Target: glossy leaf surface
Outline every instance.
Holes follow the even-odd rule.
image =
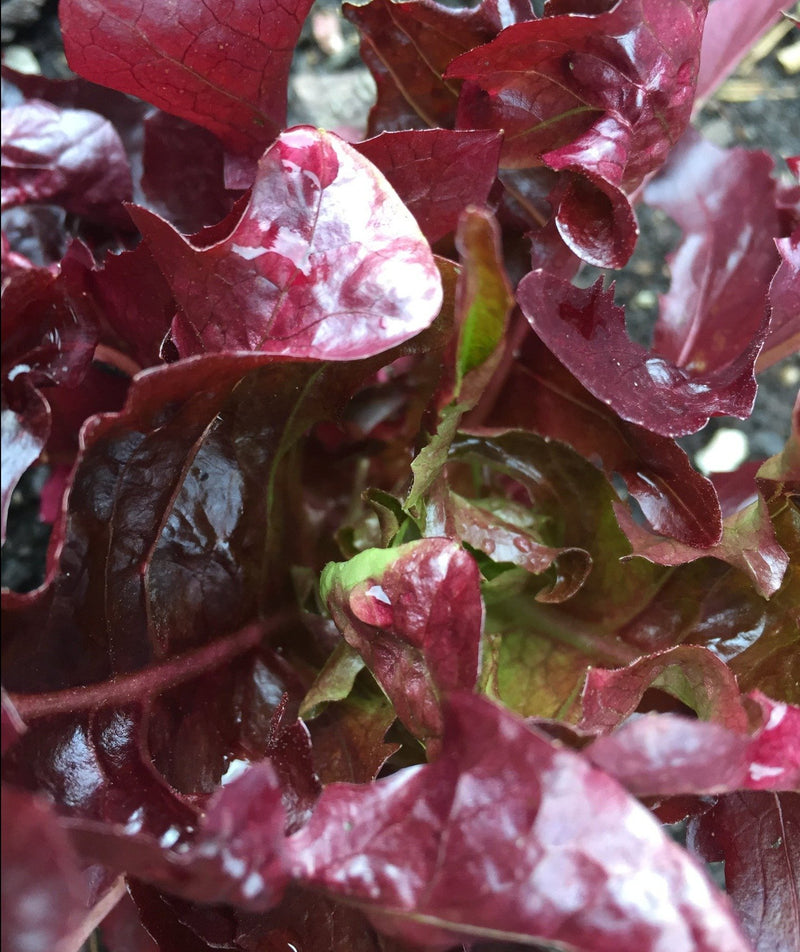
[[[533,328],[548,347],[587,389],[624,419],[664,436],[686,435],[701,429],[712,415],[730,415],[746,418],[750,413],[757,393],[753,368],[764,334],[755,338],[739,357],[715,373],[703,373],[683,368],[631,341],[625,330],[624,310],[614,305],[612,291],[604,291],[600,282],[587,290],[579,289],[539,270],[525,277],[518,287],[517,300]]]
[[[167,19],[161,6],[139,0],[116,0],[112,4],[86,0],[67,0],[59,7],[67,54],[72,70],[88,79],[135,96],[214,132],[233,150],[257,157],[285,123],[286,86],[293,50],[310,4],[305,1],[288,8],[273,0],[253,0],[232,8],[219,2],[187,3]]]
[[[688,134],[673,152],[665,168],[646,188],[646,199],[670,215],[683,228],[683,239],[670,260],[673,285],[662,301],[654,336],[654,350],[662,357],[691,372],[709,375],[728,373],[738,365],[743,373],[759,350],[766,332],[767,292],[779,262],[772,239],[781,235],[770,156],[762,152],[740,149],[722,150],[692,134]]]
[[[458,695],[448,708],[442,756],[433,764],[399,774],[366,788],[340,784],[325,792],[308,826],[289,841],[294,874],[327,892],[356,902],[386,930],[437,949],[448,949],[457,938],[491,937],[530,944],[559,941],[587,949],[626,948],[655,949],[666,927],[674,950],[743,950],[747,948],[721,897],[715,894],[697,867],[669,841],[652,818],[608,777],[528,730],[520,720],[480,698]],[[625,891],[622,884],[635,869],[658,870],[657,881],[670,883],[668,891],[657,890],[641,873],[637,881],[648,901]],[[515,754],[511,760],[500,751],[511,743]]]
[[[660,166],[689,121],[706,7],[704,0],[675,0],[658,6],[638,0],[624,0],[586,10],[583,5],[559,4],[542,19],[512,25],[490,43],[464,54],[450,65],[445,77],[466,80],[459,101],[457,124],[464,127],[504,129],[505,135],[501,164],[512,169],[546,165],[569,176],[565,191],[556,198],[556,220],[562,239],[585,260],[602,267],[620,267],[631,254],[637,227],[624,193],[633,192],[647,174]],[[597,222],[605,234],[598,238]]]
[[[441,734],[440,693],[473,688],[477,679],[483,614],[476,563],[461,547],[446,538],[433,538],[386,550],[367,550],[347,562],[327,566],[321,580],[322,595],[347,642],[359,652],[391,700],[401,720],[421,739],[436,738]]]
[[[485,0],[473,9],[452,9],[431,0],[412,3],[396,3],[391,0],[373,0],[368,4],[359,6],[347,4],[344,9],[346,17],[357,26],[362,35],[362,56],[374,75],[378,89],[378,99],[370,115],[369,132],[374,135],[380,132],[414,128],[452,127],[458,95],[457,86],[443,78],[448,65],[458,55],[491,39],[511,23],[532,17],[529,0],[515,0],[508,4]]]
[[[721,511],[713,485],[693,468],[688,458],[674,442],[621,419],[584,387],[548,350],[534,335],[528,335],[485,422],[495,426],[511,426],[533,430],[541,435],[566,442],[586,457],[599,459],[608,477],[619,474],[629,492],[636,500],[650,525],[662,534],[693,545],[708,546],[716,544],[722,535]]]
[[[612,733],[595,740],[586,750],[586,754],[593,763],[617,779],[631,792],[638,795],[661,795],[726,793],[738,790],[797,790],[800,785],[800,709],[786,704],[776,704],[760,694],[750,699],[761,705],[764,721],[752,735],[735,731],[712,722],[690,721],[672,714],[652,714],[629,720]]]
[[[757,369],[764,370],[775,362],[800,350],[800,235],[795,233],[792,237],[778,239],[776,243],[781,261],[769,287],[769,301],[771,309],[769,330],[764,348],[758,358]]]
[[[34,100],[3,111],[2,158],[3,179],[2,208],[31,202],[60,204],[70,212],[96,219],[115,221],[124,220],[121,203],[132,198],[132,180],[127,158],[120,138],[111,123],[98,114],[84,110],[60,109],[45,102]]]
[[[428,245],[412,216],[377,170],[335,135],[300,126],[282,136],[262,157],[249,201],[229,233],[203,248],[182,237],[161,219],[142,209],[131,209],[181,308],[172,324],[172,339],[181,357],[216,351],[249,351],[317,359],[352,359],[369,356],[404,341],[427,327],[437,315],[442,300],[441,281]]]

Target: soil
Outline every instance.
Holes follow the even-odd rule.
[[[698,114],[701,132],[717,145],[765,148],[775,157],[777,174],[788,183],[792,181],[784,158],[800,153],[800,133],[786,119],[797,107],[800,91],[796,75],[789,74],[787,50],[798,42],[796,28],[774,39],[772,47],[749,57]],[[289,124],[306,123],[353,133],[364,128],[375,89],[371,76],[359,59],[357,30],[341,16],[339,0],[317,0],[306,23],[296,52],[289,92]],[[665,257],[678,241],[680,231],[664,213],[644,207],[637,210],[642,234],[628,267],[615,274],[617,301],[626,305],[629,331],[634,338],[647,344],[657,313],[658,295],[669,287],[669,272]],[[800,356],[789,357],[760,376],[758,398],[752,415],[746,422],[716,417],[699,433],[680,441],[691,455],[703,449],[720,429],[734,428],[745,435],[748,459],[762,459],[780,451],[789,435],[791,409],[800,381]],[[72,76],[63,53],[57,17],[57,0],[2,0],[2,39],[4,60],[19,70],[38,71],[55,78]],[[38,520],[38,496],[46,473],[41,466],[27,473],[13,495],[2,565],[2,584],[19,591],[31,590],[42,578],[49,529]],[[592,281],[597,273],[587,268],[581,280]],[[540,12],[544,0],[533,0],[534,9]]]

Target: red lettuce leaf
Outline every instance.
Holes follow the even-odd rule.
[[[685,370],[704,375],[729,374],[737,364],[749,365],[754,347],[757,353],[766,333],[768,288],[779,262],[773,239],[781,234],[772,171],[773,161],[766,153],[740,149],[722,150],[700,139],[697,134],[687,134],[671,155],[667,165],[645,190],[646,201],[669,214],[683,228],[683,240],[670,260],[672,276],[671,290],[662,298],[653,346],[658,354]]]
[[[372,355],[406,340],[427,327],[437,315],[442,300],[441,281],[429,247],[412,216],[377,170],[341,139],[306,126],[284,133],[262,157],[250,199],[228,235],[204,236],[204,246],[194,245],[161,219],[140,207],[130,209],[181,308],[172,324],[172,338],[180,356],[224,350],[253,351],[318,359],[351,359]]]
[[[492,500],[485,500],[475,503],[438,484],[429,495],[425,513],[425,532],[431,536],[443,535],[456,538],[491,557],[496,562],[515,564],[534,574],[541,574],[554,565],[555,581],[545,586],[536,596],[537,600],[557,602],[571,597],[581,586],[590,572],[592,561],[587,550],[574,546],[547,546],[540,541],[535,526],[515,524],[514,516],[526,516],[506,500],[494,500],[495,505],[487,505]]]
[[[332,563],[322,572],[321,593],[346,641],[359,652],[393,703],[398,716],[416,736],[426,742],[441,736],[440,696],[444,692],[474,688],[478,674],[483,613],[477,564],[458,544],[444,537],[415,541],[394,549],[370,549],[343,563]]]
[[[280,899],[288,879],[283,854],[285,816],[281,800],[281,788],[271,764],[266,762],[251,767],[210,799],[195,828],[178,848],[173,847],[175,836],[158,838],[149,832],[83,819],[67,819],[63,822],[84,854],[96,857],[99,861],[193,901],[203,903],[229,902],[246,909],[267,910]]]
[[[134,671],[152,661],[205,643],[249,620],[261,599],[265,603],[284,587],[288,570],[281,519],[291,519],[287,509],[273,509],[263,486],[288,448],[310,424],[337,412],[358,382],[358,371],[351,365],[320,366],[280,362],[256,370],[263,357],[213,355],[138,374],[123,412],[94,418],[84,429],[84,452],[73,477],[65,525],[56,531],[60,547],[55,578],[46,590],[17,601],[4,643],[5,676],[11,689],[48,690],[99,681],[111,675]],[[36,678],[31,678],[31,650],[37,653]]]
[[[111,123],[96,113],[83,110],[62,109],[45,102],[35,100],[2,111],[2,169],[3,173],[2,208],[25,203],[51,203],[63,206],[67,211],[112,225],[127,222],[121,203],[132,198],[131,172],[122,142]]]
[[[696,107],[711,96],[717,87],[725,80],[763,32],[776,21],[780,12],[789,8],[792,4],[786,0],[764,0],[758,4],[747,0],[715,0],[709,7],[703,34],[699,73],[697,78]]]
[[[127,891],[119,901],[103,920],[100,926],[100,933],[104,946],[111,952],[167,952],[160,948],[141,922],[137,908]]]
[[[593,395],[610,407],[623,419],[664,436],[686,435],[701,429],[712,415],[731,415],[745,419],[751,412],[757,389],[753,369],[766,329],[749,341],[737,358],[721,367],[711,360],[709,370],[684,369],[631,340],[626,333],[624,309],[613,304],[613,290],[604,291],[601,278],[592,288],[581,289],[543,271],[534,271],[521,281],[517,290],[517,301],[533,329],[555,355]]]
[[[141,242],[135,249],[105,256],[101,267],[94,266],[70,269],[71,277],[81,288],[91,303],[99,324],[102,344],[113,349],[104,352],[102,348],[98,353],[129,373],[162,364],[161,349],[177,307],[171,290],[146,243]],[[124,362],[123,356],[131,359]]]
[[[759,356],[756,366],[758,371],[762,371],[783,358],[800,351],[800,232],[795,232],[792,236],[775,240],[781,261],[769,287],[769,302],[771,307],[769,331],[762,351]]]
[[[588,672],[581,698],[581,715],[579,723],[580,730],[602,732],[612,730],[635,711],[648,687],[656,687],[670,694],[695,711],[703,720],[710,720],[744,733],[748,725],[748,713],[743,704],[733,673],[721,660],[705,648],[693,645],[683,645],[642,657],[626,667],[614,670],[595,668]]]
[[[747,947],[726,905],[686,854],[666,837],[655,820],[608,776],[592,768],[577,755],[552,745],[514,716],[479,697],[459,694],[448,705],[442,754],[434,764],[406,770],[369,786],[332,785],[324,792],[308,825],[288,841],[289,861],[294,874],[305,883],[361,906],[380,929],[436,949],[448,949],[458,938],[475,940],[482,937],[529,943],[562,943],[588,950],[615,948],[645,952],[668,940],[671,950],[744,951]]]
[[[687,844],[709,862],[725,860],[725,884],[744,930],[757,952],[771,952],[796,948],[800,942],[800,895],[797,890],[800,879],[800,793],[739,792],[723,796],[713,808],[698,818],[689,821]]]
[[[722,534],[722,521],[718,498],[711,482],[694,470],[682,449],[673,441],[622,420],[589,392],[549,351],[535,335],[528,333],[517,353],[491,409],[482,416],[481,422],[487,425],[524,428],[567,443],[585,457],[598,460],[609,479],[617,473],[638,504],[651,527],[662,534],[700,548],[718,544]]]
[[[620,504],[615,504],[615,512],[619,523],[633,547],[633,555],[642,557],[662,565],[680,565],[705,556],[711,556],[722,559],[750,576],[759,594],[768,598],[780,589],[790,560],[787,553],[777,541],[768,506],[759,493],[756,500],[725,516],[721,541],[715,546],[701,549],[655,535],[635,522],[627,508]]]
[[[182,233],[193,233],[224,218],[233,205],[233,195],[224,187],[224,149],[220,141],[211,133],[199,126],[161,111],[157,111],[144,119],[144,140],[142,156],[143,172],[141,186],[151,209],[166,218]]]
[[[713,794],[741,790],[797,790],[800,786],[800,708],[772,701],[755,691],[749,698],[763,710],[763,723],[750,735],[734,731],[713,722],[693,721],[671,714],[651,714],[629,720],[611,734],[598,738],[584,752],[591,762],[614,777],[635,795]]]
[[[625,195],[637,189],[646,175],[661,165],[689,121],[707,2],[703,0],[673,0],[655,7],[640,0],[624,0],[587,11],[582,5],[562,4],[542,19],[512,25],[492,42],[467,52],[452,63],[444,76],[466,80],[459,99],[458,126],[505,130],[501,166],[520,169],[544,164],[569,176],[564,190],[553,195],[561,238],[580,256],[601,267],[621,267],[630,255],[637,233],[636,222]]]
[[[64,487],[69,470],[78,454],[80,431],[85,421],[95,413],[118,412],[124,404],[130,380],[96,359],[89,368],[80,384],[76,387],[63,386],[47,388],[44,392],[50,407],[52,422],[50,436],[45,449],[48,465],[65,467],[67,471],[55,479]],[[95,352],[96,357],[103,355],[101,346]]]
[[[386,733],[397,717],[391,702],[383,696],[362,696],[356,692],[345,699],[331,704],[320,714],[315,716],[309,725],[315,769],[323,784],[338,782],[366,783],[375,779],[389,757],[399,749],[399,745],[385,741]]]
[[[80,942],[72,934],[80,925],[85,913],[87,896],[86,881],[80,868],[77,855],[50,804],[43,798],[23,790],[2,784],[2,853],[3,883],[2,898],[3,948],[11,952],[46,949],[56,952],[71,952]]]
[[[484,96],[462,96],[458,123],[477,128],[504,128],[503,166],[522,167],[539,164],[543,155],[569,146],[596,126],[596,151],[590,166],[588,156],[581,166],[610,183],[630,190],[639,185],[645,175],[661,164],[689,121],[707,3],[703,0],[671,0],[656,7],[639,0],[622,0],[589,14],[574,3],[564,4],[553,15],[510,26],[497,39],[458,58],[447,71],[447,76],[468,79],[484,91]]]
[[[73,266],[84,267],[91,256],[85,246],[78,242],[71,245],[60,267],[13,267],[3,278],[2,381],[2,538],[5,539],[6,520],[11,494],[21,476],[47,446],[53,432],[54,416],[47,396],[61,383],[71,395],[80,393],[90,369],[98,337],[96,321],[67,272]],[[56,425],[62,429],[65,421],[56,419]]]
[[[484,0],[474,9],[452,9],[431,0],[409,3],[396,3],[391,0],[374,0],[364,5],[344,4],[345,17],[357,26],[362,36],[361,55],[376,80],[378,96],[369,118],[369,134],[375,135],[381,132],[418,128],[453,127],[459,84],[446,81],[443,75],[449,63],[457,56],[495,37],[500,30],[512,23],[532,17],[529,0],[514,0],[507,4],[492,0]]]
[[[78,241],[72,243],[59,267],[15,269],[3,284],[2,370],[4,379],[14,381],[26,374],[37,387],[59,384],[75,387],[81,382],[92,361],[99,333],[94,316],[81,299],[79,291],[69,275],[70,268],[91,266],[92,257],[85,245]]]
[[[390,132],[359,143],[354,147],[381,171],[407,207],[414,215],[425,237],[433,243],[455,230],[459,216],[468,205],[484,205],[495,180],[502,136],[498,133],[474,131],[452,131],[441,129]]]
[[[63,0],[59,12],[67,57],[72,69],[86,78],[137,97],[214,132],[231,150],[257,157],[285,124],[288,75],[293,52],[311,0],[304,0],[286,7],[275,0],[249,0],[232,8],[215,0],[198,5],[190,1],[165,18],[162,5],[144,0],[116,0],[112,3],[99,3],[95,0]]]

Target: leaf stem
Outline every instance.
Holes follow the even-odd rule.
[[[218,667],[259,644],[267,632],[285,619],[280,615],[268,624],[257,621],[230,635],[161,663],[130,674],[121,675],[93,685],[69,688],[51,692],[32,694],[9,693],[9,697],[21,718],[26,722],[50,716],[115,706],[121,706],[161,694]]]

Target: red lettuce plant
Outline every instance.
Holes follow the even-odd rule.
[[[9,949],[75,950],[98,924],[109,950],[385,950],[548,947],[596,952],[774,952],[800,943],[800,404],[784,453],[711,479],[700,474],[674,438],[699,431],[712,416],[749,416],[760,373],[800,343],[800,189],[779,182],[766,152],[716,149],[688,127],[698,89],[706,97],[784,3],[717,0],[706,25],[706,0],[550,0],[541,17],[523,0],[457,9],[426,0],[345,5],[378,88],[363,142],[307,126],[285,128],[289,66],[310,2],[178,2],[61,0],[66,56],[79,78],[58,82],[4,70],[3,234],[3,529],[13,489],[30,466],[48,466],[41,516],[53,524],[44,582],[33,592],[3,592],[3,914]],[[620,269],[635,247],[638,201],[663,209],[683,230],[650,348],[630,340],[612,288],[573,281],[584,263]],[[704,861],[725,863],[726,894],[711,881]],[[688,819],[686,848],[663,826]]]

